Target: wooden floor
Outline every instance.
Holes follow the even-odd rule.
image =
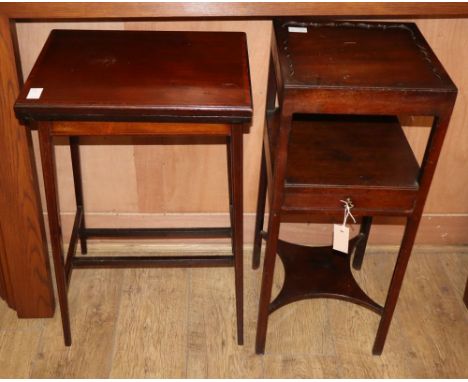
[[[316,377],[468,377],[468,311],[461,300],[468,272],[468,247],[418,247],[412,257],[383,355],[379,357],[370,355],[379,317],[367,310],[345,302],[330,300],[309,300],[290,305],[271,315],[265,356],[254,355],[254,340],[261,271],[250,270],[250,250],[246,249],[245,276],[246,343],[242,348],[236,345],[233,270],[228,269],[77,270],[73,273],[70,295],[73,341],[72,348],[64,348],[58,308],[54,319],[21,320],[1,301],[0,306],[0,377],[117,377],[250,377],[255,378]],[[355,273],[362,287],[382,304],[395,259],[396,247],[375,247],[370,248],[362,270]],[[282,269],[278,262],[275,289],[281,285]]]

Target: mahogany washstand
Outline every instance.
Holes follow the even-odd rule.
[[[381,316],[372,354],[381,354],[400,290],[425,202],[457,95],[457,89],[415,24],[403,23],[323,21],[304,18],[276,18],[274,22],[274,31],[267,97],[267,106],[254,243],[253,268],[259,267],[262,237],[266,240],[255,352],[264,354],[269,314],[286,304],[308,298],[336,298],[362,305]],[[382,307],[365,294],[353,278],[350,262],[354,253],[353,266],[358,270],[361,266],[373,217],[378,215],[402,216],[406,218],[405,230],[385,303]],[[338,252],[329,247],[308,247],[279,240],[280,222],[310,222],[319,217],[332,218],[337,224],[343,221],[343,200],[353,203],[352,214],[361,219],[360,233],[349,241],[350,255]],[[433,117],[433,123],[421,167],[417,162],[402,130],[397,115],[421,115]],[[277,252],[285,267],[285,282],[278,296],[270,303],[272,284]],[[267,230],[262,232],[267,190],[270,210]]]

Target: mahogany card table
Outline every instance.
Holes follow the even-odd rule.
[[[252,103],[246,37],[242,32],[190,32],[53,30],[45,44],[15,104],[16,114],[27,126],[38,130],[56,280],[66,345],[71,345],[71,336],[67,294],[73,268],[132,267],[175,267],[234,266],[235,279],[238,343],[243,344],[243,199],[243,135],[252,119]],[[220,137],[226,141],[228,164],[230,226],[213,228],[127,228],[123,229],[93,228],[86,225],[80,166],[79,143],[82,136],[109,136]],[[232,256],[177,256],[105,257],[87,256],[87,240],[96,237],[221,237],[232,238]],[[77,210],[67,255],[63,256],[61,225],[57,194],[56,169],[54,154],[54,139],[58,136],[69,137],[71,153]],[[75,255],[77,240],[80,240],[82,255]],[[189,179],[185,189],[190,190]]]

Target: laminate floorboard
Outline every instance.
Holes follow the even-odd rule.
[[[59,309],[57,309],[54,319],[44,321],[35,357],[32,361],[30,376],[34,378],[102,378],[108,377],[112,367],[112,349],[116,332],[116,318],[119,311],[122,285],[121,281],[124,274],[124,270],[87,270],[73,270],[69,293],[69,304],[72,335],[72,347],[64,347]]]
[[[254,345],[261,270],[251,271],[251,248],[245,249],[245,346],[237,347],[233,270],[219,268],[203,269],[74,270],[69,294],[73,343],[69,349],[64,346],[59,311],[53,319],[18,320],[15,313],[0,300],[0,378],[55,377],[138,378],[153,377],[208,378],[245,377],[296,378],[435,377],[468,377],[468,312],[462,300],[468,269],[468,247],[416,247],[409,264],[407,273],[382,357],[372,356],[371,351],[379,316],[365,309],[343,301],[319,299],[298,302],[276,311],[270,318],[265,356],[254,355]],[[396,256],[396,247],[370,247],[361,271],[353,271],[362,288],[378,302],[383,304]],[[283,277],[282,263],[278,260],[273,293],[278,293]],[[102,255],[102,250],[96,249],[96,254]]]
[[[114,378],[186,378],[186,354],[189,290],[189,269],[128,269],[123,280],[123,291],[115,335],[114,354],[110,376]]]

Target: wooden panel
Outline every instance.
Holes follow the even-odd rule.
[[[416,22],[430,45],[458,88],[458,96],[444,144],[425,208],[425,213],[468,213],[468,173],[466,164],[468,163],[468,107],[468,73],[466,69],[468,61],[468,19],[458,19],[454,20],[417,20]],[[415,138],[424,137],[424,130],[420,129]]]
[[[135,146],[135,166],[137,174],[139,212],[228,212],[228,206],[226,150],[225,145],[207,145],[198,140],[198,145],[154,146]],[[267,21],[193,21],[188,22],[126,22],[126,29],[171,30],[214,31],[243,31],[247,33],[247,38],[252,86],[254,113],[253,121],[249,134],[244,135],[244,211],[254,211],[260,160],[261,134],[262,136],[267,72],[271,31],[271,23]]]
[[[23,127],[19,125],[14,115],[12,107],[19,89],[10,33],[10,24],[6,18],[0,16],[0,87],[0,110],[0,150],[2,157],[0,164],[0,209],[1,213],[0,226],[1,243],[0,252],[1,271],[3,276],[5,295],[10,306],[14,307],[20,317],[29,316],[44,317],[51,316],[54,310],[53,295],[48,264],[46,257],[45,237],[40,218],[40,207],[37,191],[34,164],[31,160],[31,137]]]
[[[113,211],[138,213],[159,212],[227,212],[227,190],[225,149],[222,145],[170,146],[126,146],[133,141],[122,141],[120,146],[107,147],[99,145],[99,141],[92,140],[93,146],[82,147],[84,171],[85,199],[88,211],[108,212]],[[270,34],[270,21],[218,21],[172,22],[82,23],[19,23],[18,30],[23,71],[26,76],[48,33],[53,28],[79,28],[183,30],[234,30],[247,31],[254,101],[254,122],[249,134],[245,136],[245,211],[254,212],[257,187],[266,82],[266,72]],[[468,20],[461,19],[445,20],[416,20],[416,22],[459,88],[459,95],[427,204],[425,212],[443,214],[468,213],[468,183],[466,172],[461,164],[468,160],[468,150],[465,146],[468,141],[468,131],[462,127],[467,124],[468,112],[467,102],[468,78],[461,62],[468,61],[465,47],[468,36]],[[57,149],[59,168],[59,182],[62,210],[68,213],[74,209],[68,148],[60,145]],[[429,120],[423,118],[407,119],[405,130],[409,140],[418,157],[421,157],[427,139]],[[188,180],[191,186],[189,194],[181,185]],[[109,162],[114,170],[119,167],[119,171],[109,171]],[[211,173],[208,180],[205,175]]]
[[[332,15],[401,16],[417,15],[422,16],[443,16],[464,15],[468,14],[468,5],[463,3],[364,3],[279,3],[188,3],[140,3],[122,4],[110,3],[106,4],[80,3],[69,4],[63,3],[51,3],[39,4],[29,3],[21,4],[11,3],[0,6],[1,11],[13,18],[78,18],[117,17],[125,18],[132,17],[197,17],[262,16],[285,15],[305,15],[328,16]]]

